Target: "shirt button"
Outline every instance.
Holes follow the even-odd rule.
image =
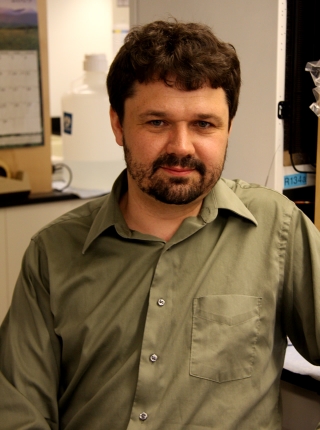
[[[149,358],[151,362],[156,362],[158,360],[158,356],[156,354],[152,354]]]
[[[147,413],[143,412],[139,415],[139,419],[142,421],[145,421],[148,417]]]
[[[164,306],[165,302],[165,300],[163,299],[159,299],[157,302],[158,305],[160,306]]]

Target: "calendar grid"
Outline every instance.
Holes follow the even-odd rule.
[[[0,0],[0,149],[24,146],[44,145],[40,63],[39,55],[38,13],[36,0]]]
[[[42,139],[41,110],[39,83],[38,60],[38,52],[34,50],[32,51],[0,51],[0,146],[8,146],[37,143],[41,143]]]

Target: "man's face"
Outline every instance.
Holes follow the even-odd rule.
[[[125,159],[127,164],[129,191],[131,186],[164,203],[180,205],[189,203],[204,197],[216,183],[221,174],[224,164],[229,133],[229,121],[228,106],[225,93],[221,88],[216,89],[206,86],[194,91],[183,91],[166,85],[161,81],[144,84],[135,83],[135,94],[125,101],[124,118],[122,126],[115,112],[111,108],[111,121],[117,143],[124,147]]]

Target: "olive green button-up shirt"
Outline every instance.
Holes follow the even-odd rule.
[[[288,336],[301,354],[314,364],[320,365],[320,235],[312,223],[285,197],[271,190],[238,181],[220,180],[205,199],[199,215],[185,220],[169,242],[129,230],[117,203],[127,184],[123,173],[108,196],[92,201],[52,222],[33,237],[25,255],[10,310],[1,328],[0,353],[0,429],[5,430],[29,429],[102,430],[246,430],[281,429],[281,414],[279,410],[279,383]]]

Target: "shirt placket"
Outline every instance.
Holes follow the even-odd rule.
[[[140,360],[137,386],[130,419],[127,430],[134,430],[146,427],[150,429],[156,428],[157,424],[157,418],[156,414],[165,388],[166,368],[166,362],[168,359],[166,348],[166,341],[170,333],[170,317],[172,310],[172,286],[173,278],[168,271],[170,264],[170,247],[166,244],[156,266],[153,281],[150,288],[149,303],[145,326]]]

